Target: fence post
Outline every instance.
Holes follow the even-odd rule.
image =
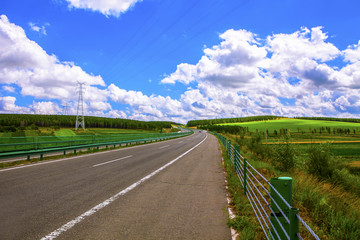
[[[294,240],[298,238],[297,234],[299,230],[299,221],[296,216],[299,210],[295,208],[289,208],[274,190],[271,187],[270,191],[271,199],[271,207],[275,213],[276,216],[279,220],[281,224],[286,231],[290,238],[290,240]],[[287,202],[292,207],[292,177],[280,177],[278,178],[271,178],[270,183],[276,190]],[[271,232],[273,233],[276,231],[282,239],[286,239],[285,235],[283,231],[276,220],[274,215],[271,213],[270,218],[273,225],[271,228]],[[280,209],[282,210],[285,215],[289,218],[290,224],[285,221],[285,217],[281,214]],[[279,208],[275,205],[278,204]]]
[[[244,186],[244,193],[246,196],[247,192],[247,160],[248,159],[244,158],[244,180],[243,178]]]
[[[297,234],[299,231],[299,220],[296,215],[298,214],[299,210],[296,208],[291,208],[289,214],[290,225],[289,228],[289,234],[290,240],[297,240],[298,238]]]
[[[235,145],[235,149],[238,153],[240,156],[240,145]]]
[[[228,140],[227,143],[227,150],[229,158],[231,159],[231,140]]]

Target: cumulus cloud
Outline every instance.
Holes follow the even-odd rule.
[[[187,113],[183,109],[182,103],[175,99],[170,98],[169,96],[165,97],[158,95],[154,95],[148,96],[139,91],[128,90],[122,89],[112,83],[107,89],[109,92],[109,96],[112,101],[128,105],[130,106],[132,112],[129,117],[144,120],[174,120],[183,122],[186,117]]]
[[[196,64],[180,63],[174,72],[161,79],[161,84],[173,84],[178,83],[191,86],[176,99],[155,94],[147,95],[140,91],[123,89],[113,84],[107,86],[101,77],[87,73],[73,63],[61,61],[54,55],[48,54],[36,43],[28,39],[23,29],[9,21],[4,14],[0,18],[0,84],[2,95],[19,92],[24,96],[32,96],[35,100],[28,106],[24,107],[16,105],[16,98],[12,96],[0,96],[0,113],[12,113],[60,114],[63,109],[59,104],[70,103],[71,113],[75,114],[78,93],[74,88],[78,81],[85,83],[83,91],[85,114],[89,115],[144,120],[167,120],[184,123],[193,119],[219,118],[269,114],[288,116],[322,116],[359,117],[360,107],[360,42],[342,51],[329,41],[327,34],[322,27],[303,28],[293,33],[276,33],[262,38],[256,34],[246,30],[238,30],[230,29],[219,35],[221,43],[205,49],[203,55]],[[113,14],[110,10],[100,10],[101,2],[89,1],[89,5],[84,5],[86,1],[76,1],[73,6],[98,6],[97,10],[107,15]],[[338,67],[328,63],[336,59],[342,59],[344,64]],[[123,105],[127,110],[114,109],[112,103]]]
[[[204,55],[196,65],[193,65],[185,63],[179,64],[176,71],[162,80],[161,83],[170,83],[181,82],[185,84],[188,84],[193,81],[205,81],[224,86],[239,87],[260,76],[258,66],[262,65],[267,53],[265,47],[261,47],[255,38],[257,36],[252,33],[245,30],[236,31],[231,29],[220,35],[223,40],[220,44],[204,50]]]
[[[47,101],[36,102],[34,101],[32,105],[29,106],[34,114],[48,114],[55,115],[61,112],[61,108],[56,103]]]
[[[69,7],[84,9],[88,9],[94,11],[100,12],[101,13],[108,17],[112,15],[113,16],[118,17],[123,13],[124,13],[136,4],[136,3],[142,1],[140,0],[100,0],[102,1],[96,0],[67,0],[68,4],[69,2]]]
[[[0,113],[22,113],[27,114],[25,113],[30,113],[30,108],[18,106],[15,104],[16,98],[11,96],[6,96],[4,97],[0,97]]]
[[[232,116],[232,112],[237,111],[237,116],[257,114],[275,114],[291,116],[323,116],[330,115],[335,116],[351,109],[353,114],[359,114],[354,111],[355,102],[348,101],[346,96],[350,90],[359,94],[360,84],[360,43],[349,46],[346,50],[340,51],[335,45],[328,41],[328,34],[323,31],[323,27],[315,27],[310,29],[303,27],[298,31],[288,34],[280,33],[261,38],[255,34],[245,30],[235,30],[231,29],[220,35],[221,43],[204,50],[204,54],[196,64],[181,63],[177,67],[176,71],[162,79],[161,84],[173,84],[177,82],[187,85],[195,82],[202,95],[188,108],[199,113],[203,110],[208,113],[218,108],[217,113],[222,116]],[[341,68],[327,63],[339,57],[343,58],[348,64]],[[292,106],[286,106],[282,101],[285,97],[295,102]],[[190,92],[184,94],[190,97]],[[244,108],[243,103],[249,104]],[[223,107],[222,103],[227,103]]]
[[[5,15],[0,15],[0,43],[2,47],[0,49],[0,84],[13,84],[19,86],[21,90],[21,94],[25,96],[31,96],[38,99],[45,99],[50,100],[55,99],[71,101],[77,101],[77,95],[74,89],[78,82],[84,82],[88,88],[89,95],[85,95],[84,99],[91,102],[91,109],[104,110],[111,109],[106,98],[107,93],[94,86],[105,86],[105,83],[101,77],[86,73],[78,66],[71,62],[62,62],[54,55],[49,55],[36,43],[28,39],[24,31],[21,27],[11,23]],[[46,109],[51,113],[57,111],[35,104],[34,107],[34,112],[44,112],[36,109]],[[9,87],[3,89],[12,90]]]

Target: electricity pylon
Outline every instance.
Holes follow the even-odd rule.
[[[63,104],[63,115],[68,115],[69,113],[69,107],[70,109],[69,103],[66,102],[64,106]]]
[[[76,130],[81,126],[85,131],[85,124],[84,113],[83,96],[83,87],[84,83],[82,82],[78,82],[79,88],[79,92],[78,103],[77,110],[76,123],[75,130]],[[79,116],[79,111],[81,112]]]

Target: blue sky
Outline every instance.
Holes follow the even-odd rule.
[[[75,114],[77,102],[76,81],[86,83],[84,96],[87,115],[127,118],[143,120],[168,120],[185,123],[192,119],[234,117],[268,114],[296,116],[360,117],[360,47],[360,18],[358,1],[329,1],[201,0],[197,1],[181,0],[120,0],[116,1],[66,0],[0,1],[0,113],[62,114],[64,104],[70,105],[70,114]]]

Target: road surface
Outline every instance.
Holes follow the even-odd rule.
[[[227,220],[226,210],[226,198],[223,173],[220,163],[221,156],[216,138],[210,134],[196,132],[192,136],[167,141],[81,156],[73,158],[42,162],[36,164],[0,170],[0,239],[159,239],[231,239],[230,231],[226,224]]]

